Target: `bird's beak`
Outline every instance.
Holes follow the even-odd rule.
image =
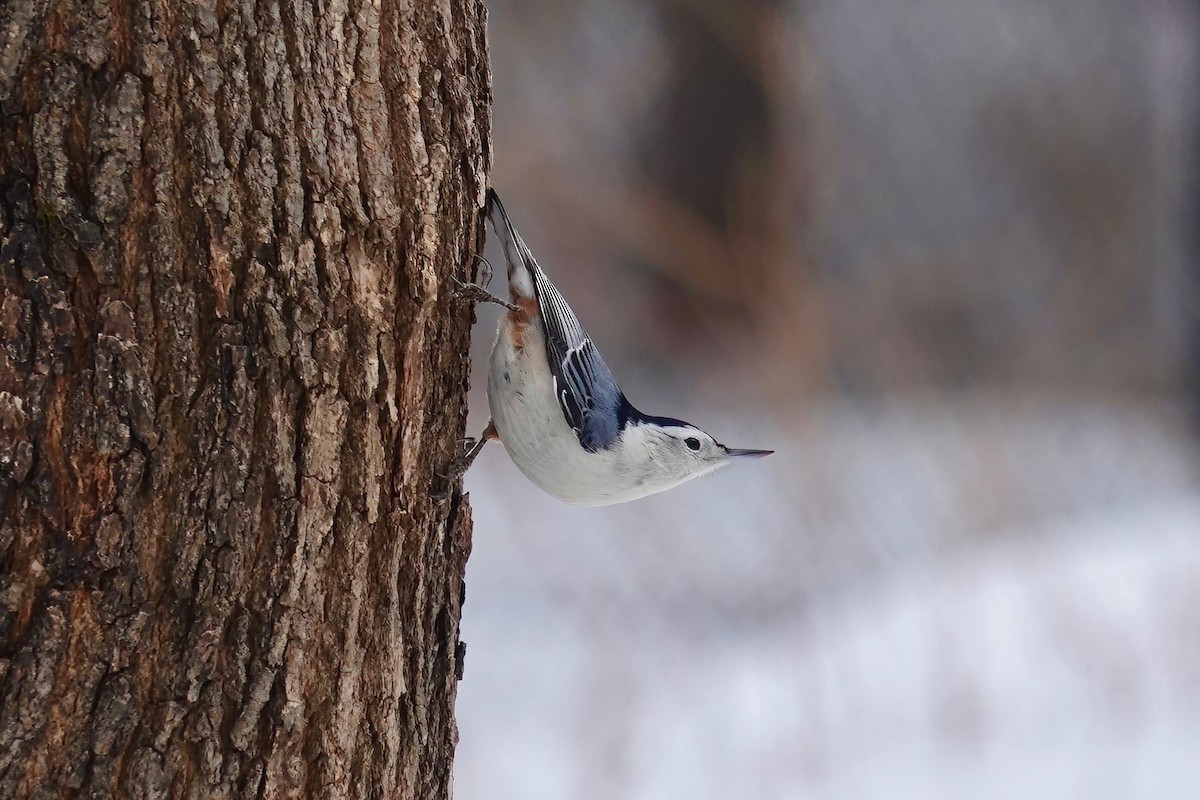
[[[730,448],[725,448],[727,455],[731,458],[759,458],[773,454],[775,452],[771,450],[741,449]]]

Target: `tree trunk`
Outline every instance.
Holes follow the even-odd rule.
[[[441,480],[464,422],[470,309],[447,294],[451,274],[465,275],[482,233],[480,212],[489,164],[489,73],[480,0],[402,3],[157,2],[150,0],[3,0],[0,23],[0,797],[447,797],[456,734],[452,711],[461,658],[458,628],[471,526],[465,502]]]

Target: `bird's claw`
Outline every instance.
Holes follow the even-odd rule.
[[[482,441],[472,436],[459,440],[457,453],[452,460],[446,473],[438,476],[449,484],[453,484],[462,478],[482,449]]]
[[[470,456],[479,441],[477,437],[465,437],[458,440],[458,451],[454,460],[464,459]]]
[[[490,292],[487,288],[492,278],[494,273],[491,263],[482,255],[474,254],[478,269],[473,283],[463,282],[456,277],[452,279],[455,286],[453,296],[458,299],[462,299],[477,303],[484,302],[500,305],[512,311],[519,311],[520,307]]]
[[[476,261],[478,268],[474,281],[478,285],[484,287],[488,286],[494,274],[494,271],[490,262],[487,258],[479,254],[473,254]]]
[[[493,294],[481,285],[464,282],[454,277],[453,281],[455,285],[453,296],[457,298],[471,301],[477,303],[486,302],[500,305],[512,311],[519,311],[520,307]]]

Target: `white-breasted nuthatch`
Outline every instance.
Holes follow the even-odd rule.
[[[492,418],[483,433],[456,462],[454,473],[464,472],[489,438],[499,439],[520,471],[543,490],[566,503],[595,506],[626,502],[665,490],[740,460],[768,455],[773,451],[728,448],[697,427],[680,420],[643,414],[629,403],[600,354],[558,289],[549,281],[509,219],[496,193],[489,189],[487,213],[503,244],[511,303],[489,294],[485,288],[491,267],[481,285],[463,284],[459,293],[474,300],[496,302],[510,309],[501,319],[490,359],[488,398]]]

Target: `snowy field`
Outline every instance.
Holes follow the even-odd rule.
[[[463,626],[468,658],[459,698],[458,800],[994,799],[1165,800],[1200,798],[1200,446],[1184,412],[1147,396],[1194,384],[1197,15],[1194,2],[933,0],[689,4],[513,2],[489,3],[495,89],[495,180],[541,263],[571,301],[636,403],[696,421],[732,446],[777,448],[778,455],[624,507],[575,510],[541,494],[491,445],[466,477],[476,523]],[[762,84],[769,149],[723,191],[719,206],[742,211],[698,237],[662,204],[692,213],[713,199],[646,167],[672,135],[696,171],[708,171],[709,134],[724,130],[692,87],[739,70],[695,55],[765,35],[767,44],[749,59]],[[747,330],[721,329],[702,298],[743,293],[756,285]],[[487,309],[476,333],[476,402],[494,329]],[[813,387],[890,399],[811,405]],[[708,242],[737,253],[703,279]],[[1002,387],[1011,394],[952,395],[956,386]],[[741,419],[704,411],[703,403],[751,410]],[[778,184],[756,196],[757,168],[771,172]],[[740,123],[718,140],[746,147]],[[772,7],[767,23],[734,11]],[[790,407],[764,412],[763,393]],[[1064,395],[1031,394],[1051,384]]]
[[[1200,788],[1200,492],[1196,447],[1183,414],[1174,408],[1021,398],[954,402],[832,406],[811,413],[801,429],[768,431],[761,420],[697,418],[738,444],[776,443],[778,455],[635,504],[606,509],[572,509],[538,493],[496,447],[487,449],[467,478],[476,521],[463,630],[469,651],[458,703],[460,735],[455,781],[458,800],[737,798],[1193,798]]]

